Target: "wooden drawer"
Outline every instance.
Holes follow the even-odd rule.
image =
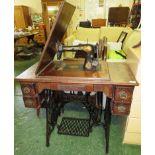
[[[89,84],[91,85],[85,84],[58,84],[57,88],[59,89],[57,90],[70,91],[85,91],[90,92],[94,90],[93,87],[93,85]]]
[[[42,92],[44,89],[48,89],[57,90],[57,83],[38,83],[36,87],[37,87],[38,93]]]
[[[22,92],[24,97],[29,96],[35,96],[36,93],[35,88],[35,84],[31,83],[27,84],[21,84],[21,86]]]
[[[117,102],[122,102],[131,103],[133,91],[134,87],[119,86],[116,86],[114,94],[114,101]]]
[[[113,103],[112,108],[112,114],[117,115],[128,115],[130,112],[130,105],[126,104]]]
[[[25,107],[32,108],[37,108],[39,104],[38,102],[38,98],[36,97],[23,97]]]
[[[52,83],[39,83],[35,85],[37,86],[36,87],[38,91],[39,94],[42,90],[47,89],[55,90],[70,91],[87,91],[89,92],[94,91],[93,86],[94,85],[82,84],[68,84]]]

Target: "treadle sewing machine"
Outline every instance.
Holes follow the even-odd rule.
[[[97,44],[96,46],[89,44],[80,44],[76,46],[65,46],[60,43],[56,43],[57,55],[58,60],[60,60],[63,52],[66,51],[76,52],[80,51],[86,53],[86,55],[83,67],[84,70],[88,70],[92,71],[97,69],[99,63],[98,62],[99,57],[98,53],[99,45]]]
[[[83,125],[87,125],[87,137],[91,131],[94,125],[101,124],[101,119],[103,110],[102,109],[103,91],[107,97],[104,112],[104,122],[103,127],[105,131],[106,149],[106,153],[108,153],[109,143],[109,134],[110,130],[111,114],[116,115],[128,115],[130,111],[130,107],[132,100],[132,96],[134,88],[138,84],[130,69],[126,63],[115,62],[106,62],[99,58],[98,49],[98,45],[92,45],[88,44],[69,47],[65,46],[60,43],[67,28],[73,14],[75,7],[70,4],[64,1],[61,5],[59,12],[57,16],[56,21],[51,30],[47,41],[44,48],[40,61],[29,68],[17,77],[16,79],[20,82],[25,106],[31,108],[36,108],[38,116],[40,108],[46,108],[46,146],[49,146],[49,140],[51,132],[52,132],[57,124],[57,120],[62,110],[66,103],[72,100],[78,100],[84,104],[89,113],[89,119],[85,120],[75,119],[63,120],[73,122],[78,125],[78,121],[83,121]],[[86,55],[85,59],[58,60],[54,60],[54,58],[57,54],[58,59],[60,59],[63,51],[71,51],[75,52],[81,51],[87,54]],[[61,124],[58,129],[58,133],[62,133]],[[73,93],[65,93],[67,90],[72,92],[77,91],[77,94]],[[96,95],[91,96],[91,92],[96,92]],[[78,129],[74,135],[78,134],[79,130]],[[84,90],[85,94],[81,94]],[[72,133],[69,134],[73,135]]]

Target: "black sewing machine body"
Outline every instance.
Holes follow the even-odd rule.
[[[58,42],[57,44],[56,42],[57,58],[59,61],[62,57],[62,53],[65,52],[81,52],[85,53],[86,56],[84,57],[85,59],[83,66],[84,71],[85,70],[92,70],[92,71],[96,70],[99,64],[98,58],[99,60],[98,48],[98,44],[94,45],[90,44],[81,44],[73,46],[66,46]]]

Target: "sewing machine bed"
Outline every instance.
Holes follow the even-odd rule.
[[[101,78],[105,80],[110,80],[110,78],[107,64],[106,62],[102,62],[100,61],[98,66],[96,70],[94,71],[90,71],[84,70],[83,66],[84,62],[84,59],[70,59],[72,60],[66,59],[68,60],[58,61],[54,61],[47,66],[43,71],[38,74],[38,76],[55,76],[72,77],[79,77],[96,78]]]

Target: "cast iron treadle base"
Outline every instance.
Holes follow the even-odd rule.
[[[61,123],[58,128],[58,134],[70,135],[75,136],[81,136],[88,137],[89,135],[90,130],[89,119],[73,118],[67,117],[63,117]]]

